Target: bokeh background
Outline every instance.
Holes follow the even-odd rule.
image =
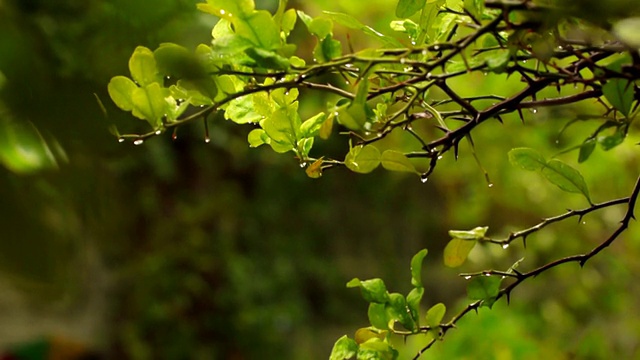
[[[505,269],[522,257],[526,270],[560,256],[586,251],[608,236],[624,213],[625,207],[610,208],[582,220],[555,225],[529,238],[526,251],[519,242],[506,249],[478,245],[462,269],[445,269],[440,255],[448,239],[447,230],[487,225],[495,238],[535,224],[542,218],[589,205],[578,195],[563,193],[540,177],[510,166],[506,152],[516,146],[534,147],[549,157],[584,140],[599,123],[582,121],[561,133],[563,126],[578,113],[597,113],[603,110],[592,104],[526,113],[524,125],[515,117],[482,125],[474,136],[477,154],[491,177],[491,188],[465,145],[457,162],[447,156],[426,184],[417,177],[378,170],[366,176],[333,169],[317,180],[308,178],[289,154],[277,155],[267,148],[249,149],[246,138],[250,128],[223,121],[222,117],[210,119],[211,143],[205,144],[201,123],[181,128],[175,141],[165,134],[141,145],[119,144],[107,128],[115,124],[123,133],[144,129],[144,123],[114,108],[105,89],[111,76],[127,74],[127,60],[137,44],[153,48],[164,42],[177,42],[191,48],[210,41],[210,30],[217,19],[196,11],[195,0],[56,0],[0,0],[0,321],[0,352],[87,349],[107,359],[327,359],[335,339],[367,325],[366,306],[358,292],[344,286],[352,278],[382,277],[392,291],[407,292],[410,288],[409,260],[425,246],[430,251],[424,268],[425,308],[438,302],[447,304],[450,316],[465,306],[465,281],[456,274],[490,268]],[[640,319],[636,311],[640,298],[639,273],[640,234],[636,224],[618,241],[582,269],[572,263],[527,282],[513,293],[511,306],[501,301],[492,309],[465,317],[426,358],[459,359],[572,359],[639,358]],[[632,133],[623,145],[607,152],[598,149],[588,162],[576,166],[583,172],[596,202],[628,195],[638,172],[637,137]],[[290,5],[317,17],[324,10],[345,12],[388,34],[396,2],[387,0],[327,2],[327,0],[290,1]],[[453,86],[462,93],[508,93],[521,87],[518,80],[475,74]],[[299,23],[293,35],[301,56],[309,58],[313,43]],[[338,136],[317,146],[319,151],[336,156],[345,153],[346,142]],[[425,339],[409,338],[400,358],[413,358]],[[351,30],[349,34],[356,48],[381,45]],[[310,111],[325,102],[321,95],[303,100],[302,111]],[[256,0],[258,8],[276,9],[276,0]],[[346,42],[347,29],[336,26],[336,37]],[[576,165],[576,151],[559,156]]]

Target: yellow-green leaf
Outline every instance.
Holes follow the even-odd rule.
[[[458,267],[462,265],[466,260],[470,252],[476,244],[476,240],[465,240],[458,238],[454,238],[446,245],[444,252],[444,264],[449,267]]]
[[[390,171],[409,172],[414,173],[418,173],[415,168],[415,167],[407,157],[402,153],[398,151],[392,150],[387,150],[382,153],[381,160],[382,166],[386,169]]]
[[[346,156],[344,163],[351,171],[364,174],[372,171],[380,165],[380,153],[378,149],[370,144],[365,146],[357,146],[352,148]]]

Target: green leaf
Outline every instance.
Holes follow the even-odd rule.
[[[418,173],[413,164],[404,154],[398,151],[392,150],[387,150],[382,153],[381,160],[381,164],[386,170],[393,171],[405,172]]]
[[[396,47],[401,47],[404,45],[394,38],[383,34],[379,32],[371,27],[364,24],[355,18],[347,14],[336,12],[327,11],[323,11],[329,18],[338,23],[346,27],[353,29],[360,30],[367,35],[382,41],[385,45]]]
[[[509,160],[512,164],[520,167],[526,170],[540,170],[546,166],[546,161],[542,155],[537,151],[533,149],[527,148],[515,148],[510,150],[508,154]]]
[[[385,304],[377,303],[370,303],[368,309],[367,313],[370,324],[375,328],[383,330],[389,329],[389,321],[387,313]]]
[[[441,323],[444,316],[446,312],[446,306],[442,303],[438,303],[430,308],[427,312],[426,317],[426,325],[433,328],[438,327]]]
[[[215,15],[228,21],[232,21],[238,18],[243,18],[252,13],[255,8],[254,0],[207,0],[207,4],[196,4],[199,10]]]
[[[623,42],[631,47],[638,49],[640,48],[640,17],[630,17],[617,21],[613,26],[613,33]]]
[[[511,58],[511,51],[504,49],[491,52],[489,56],[487,56],[485,60],[489,69],[493,72],[498,74],[503,73],[506,69],[509,62]]]
[[[341,44],[339,41],[332,38],[330,34],[325,37],[314,47],[314,56],[318,62],[325,62],[329,61],[334,58],[341,56],[342,52]]]
[[[279,28],[269,12],[264,10],[260,10],[252,13],[244,18],[243,21],[232,21],[237,35],[241,36],[249,40],[254,44],[265,50],[273,50],[281,47]]]
[[[158,71],[163,75],[170,76],[174,76],[180,78],[185,78],[196,79],[206,76],[206,71],[198,61],[196,57],[185,48],[176,44],[170,43],[163,43],[153,53],[157,66]]]
[[[271,105],[271,101],[266,93],[257,93],[240,97],[233,100],[226,107],[224,116],[238,124],[257,123],[266,117],[272,115]]]
[[[129,68],[132,78],[141,86],[145,86],[154,83],[159,83],[163,80],[158,71],[156,61],[153,54],[150,49],[142,46],[137,46],[129,60]]]
[[[416,287],[422,287],[421,274],[422,270],[423,260],[428,253],[428,249],[423,249],[413,256],[411,262],[411,273],[412,277],[411,280],[411,284]]]
[[[134,106],[133,115],[139,118],[147,120],[154,129],[157,129],[162,126],[162,119],[165,115],[167,111],[167,103],[164,98],[168,95],[168,90],[160,87],[159,83],[153,83],[143,87],[137,88],[133,91],[131,99]]]
[[[126,77],[122,76],[116,76],[111,79],[108,85],[108,92],[113,102],[120,108],[125,111],[129,111],[133,110],[134,106],[132,99],[132,94],[138,87],[132,80]]]
[[[207,105],[211,105],[214,103],[214,99],[217,93],[217,87],[215,81],[210,78],[203,78],[199,79],[187,80],[183,79],[179,80],[175,86],[169,87],[174,95],[178,95],[177,90],[179,91],[180,95],[178,98],[184,99],[195,106]]]
[[[331,352],[330,356],[330,360],[346,360],[350,359],[355,356],[358,350],[358,344],[353,340],[344,335],[336,341]]]
[[[354,172],[366,174],[372,171],[380,165],[380,152],[374,145],[367,145],[365,146],[358,146],[351,148],[348,154],[346,155],[344,163],[347,168]]]
[[[254,148],[266,143],[269,142],[269,138],[265,131],[262,129],[253,129],[248,135],[248,140],[250,147],[254,147]]]
[[[632,104],[634,100],[634,86],[629,80],[617,78],[608,79],[602,87],[602,92],[607,100],[623,115],[628,118],[629,115],[632,108]]]
[[[484,238],[489,227],[477,227],[469,231],[451,230],[447,233],[453,238],[457,238],[467,240],[480,240]]]
[[[432,39],[435,29],[433,26],[435,20],[439,13],[441,6],[445,4],[447,0],[439,0],[434,2],[430,0],[428,0],[424,6],[421,13],[419,24],[421,30],[421,34],[417,42],[418,45],[420,45],[427,39]]]
[[[426,0],[399,0],[395,11],[395,15],[400,18],[407,18],[411,16],[424,7]]]
[[[315,161],[305,169],[305,173],[311,178],[320,178],[322,175],[322,170],[323,158],[321,158]]]
[[[585,161],[590,157],[594,150],[596,146],[596,139],[591,138],[593,139],[588,139],[585,141],[583,143],[580,147],[578,159],[578,162],[581,163]]]
[[[458,267],[465,262],[468,255],[475,245],[477,241],[471,240],[464,240],[460,238],[453,238],[447,245],[444,250],[444,264],[449,267]]]
[[[296,10],[294,9],[288,9],[288,10],[284,12],[282,20],[281,27],[282,31],[287,35],[294,29],[297,19]]]
[[[619,145],[623,143],[626,136],[626,130],[624,126],[620,126],[613,135],[598,137],[597,141],[605,151],[610,150]],[[595,142],[594,145],[595,147]]]
[[[365,301],[384,304],[389,300],[389,295],[383,280],[378,278],[367,280],[362,281],[354,277],[346,286],[350,288],[355,287],[360,287],[362,295]]]
[[[285,152],[294,148],[297,144],[296,128],[300,127],[295,125],[298,114],[287,108],[282,108],[273,112],[273,114],[262,122],[262,126],[268,136],[273,140],[270,144],[276,152]]]
[[[482,0],[464,0],[464,8],[473,16],[478,20],[480,20],[484,11],[484,1]]]
[[[388,333],[388,331],[376,329],[375,327],[368,327],[364,328],[359,328],[355,333],[354,337],[357,344],[363,343],[373,338],[377,338],[381,340],[385,338]]]
[[[499,293],[502,279],[496,276],[478,276],[471,279],[467,287],[467,295],[470,300],[483,300],[482,306],[491,308],[497,299],[496,298]]]
[[[385,342],[378,338],[373,338],[360,345],[356,356],[358,360],[395,360],[398,356],[398,352],[389,344]]]
[[[288,59],[279,55],[275,52],[254,47],[250,47],[245,49],[245,53],[256,62],[256,65],[261,68],[267,69],[284,70],[288,69],[290,67],[290,63]]]
[[[333,23],[330,19],[323,17],[317,17],[312,19],[310,23],[307,26],[310,33],[316,36],[320,39],[324,39],[328,36],[330,37],[333,33]]]
[[[406,298],[407,302],[407,307],[408,307],[412,317],[417,326],[419,326],[419,317],[420,319],[419,313],[420,305],[422,298],[424,294],[424,289],[421,285],[420,287],[416,287],[410,291]]]
[[[591,202],[588,189],[585,181],[580,172],[567,164],[557,159],[553,159],[547,163],[545,167],[542,169],[542,173],[549,181],[557,186],[564,191],[574,193],[582,193],[588,201]]]
[[[396,293],[390,293],[389,296],[389,300],[386,305],[386,309],[390,322],[394,321],[398,321],[402,326],[409,330],[413,330],[417,327],[411,316],[410,311],[407,306],[407,302],[405,298],[402,294]]]
[[[306,120],[301,124],[300,131],[303,137],[313,137],[318,135],[323,124],[326,120],[327,116],[323,111]]]

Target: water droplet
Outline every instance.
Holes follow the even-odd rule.
[[[118,142],[121,143],[122,143],[126,140],[123,138],[118,138]]]
[[[404,64],[406,62],[406,58],[401,58],[400,61],[401,64]]]
[[[427,49],[423,49],[421,53],[423,56],[426,56],[428,53]]]
[[[220,9],[220,11],[219,11],[221,15],[225,15],[226,11],[224,9]]]
[[[531,108],[530,111],[534,114],[535,114],[539,111],[535,108]]]
[[[509,248],[509,244],[508,243],[504,243],[502,246],[503,249],[508,249]]]
[[[157,130],[155,133],[157,135],[159,135],[163,132],[161,130]]]
[[[439,160],[440,160],[444,157],[441,155],[440,155],[436,158]]]
[[[555,141],[556,144],[559,144],[560,142],[557,138]]]
[[[345,64],[345,67],[349,68],[353,67],[353,64]]]
[[[301,162],[300,165],[301,168],[305,168],[307,165],[307,163],[305,162]]]
[[[490,188],[491,188],[495,185],[493,183],[489,183],[488,186]]]
[[[434,47],[433,45],[433,50],[436,51],[437,51],[441,48],[440,47],[439,45],[435,45]]]
[[[208,143],[206,144],[210,143],[211,139],[208,137],[205,138],[205,143]]]
[[[523,60],[522,62],[523,64],[528,62],[526,61],[528,60]]]
[[[133,144],[136,145],[140,145],[144,143],[144,140],[142,139],[138,139],[134,141]]]
[[[471,279],[471,276],[468,275],[463,277],[465,278],[463,279],[467,280]]]
[[[582,225],[586,225],[586,221],[582,221],[581,225],[582,223]]]
[[[411,44],[415,46],[416,44],[416,42],[412,40],[411,43]]]
[[[428,176],[426,174],[422,174],[420,177],[420,179],[422,183],[426,183],[428,180]]]
[[[483,76],[487,76],[488,74],[488,72],[483,72]]]
[[[432,76],[432,75],[430,72],[426,74],[426,79],[430,79]]]
[[[490,272],[483,272],[483,275],[488,277],[492,275],[491,274]]]

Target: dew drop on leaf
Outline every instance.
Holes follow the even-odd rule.
[[[301,162],[300,165],[301,168],[305,168],[307,165],[307,163],[305,162]]]

